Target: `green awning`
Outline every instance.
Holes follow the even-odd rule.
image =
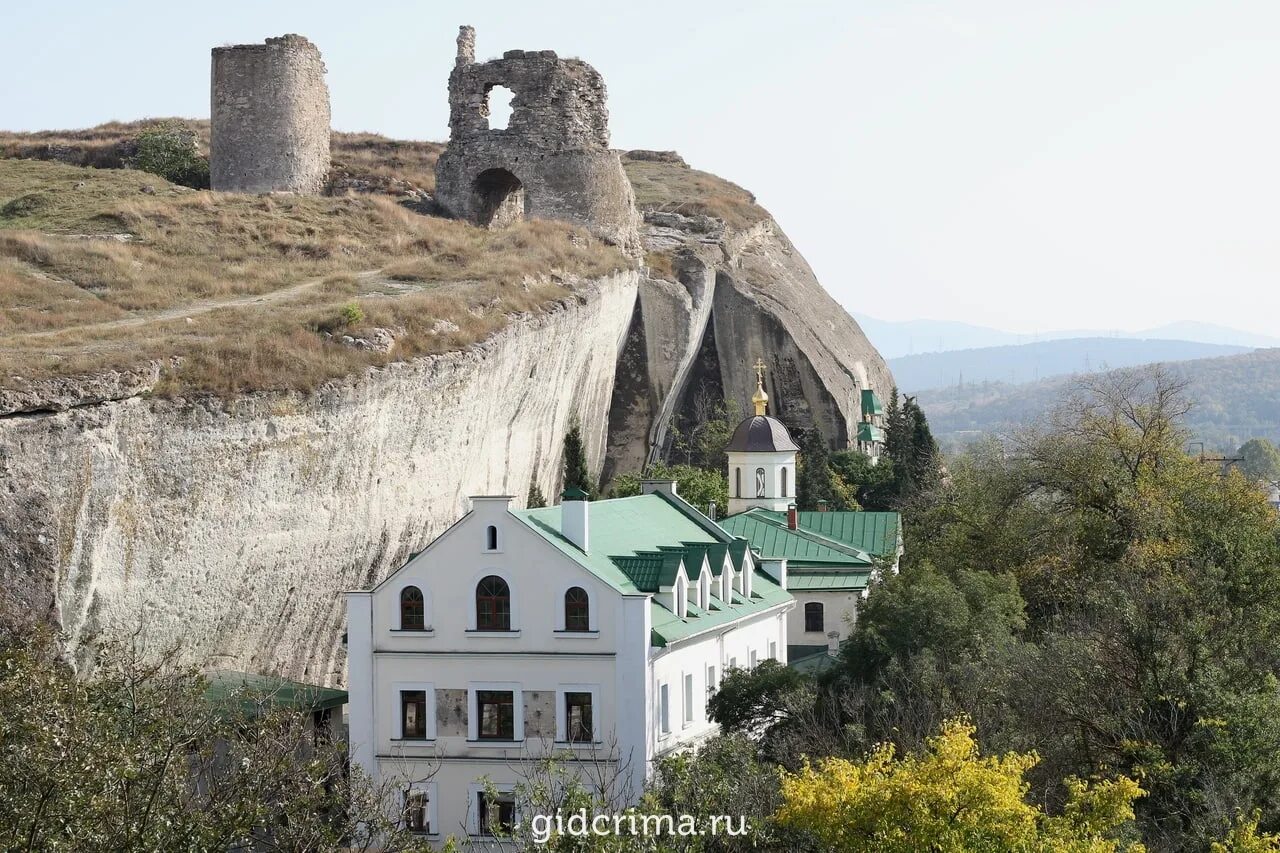
[[[282,708],[305,712],[328,710],[347,704],[348,693],[342,690],[297,682],[277,677],[229,670],[206,673],[209,685],[205,693],[205,700],[214,705],[234,707],[246,713],[253,713],[261,709],[273,710]]]

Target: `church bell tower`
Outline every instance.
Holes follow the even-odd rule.
[[[759,358],[754,366],[757,374],[757,387],[752,399],[756,413],[738,425],[726,449],[728,459],[729,493],[728,512],[733,515],[756,507],[784,512],[795,500],[796,476],[796,454],[799,449],[783,423],[767,415],[769,398],[764,389],[765,364]]]

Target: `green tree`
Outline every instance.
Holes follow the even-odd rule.
[[[175,664],[173,655],[148,656],[132,643],[102,647],[88,675],[79,676],[58,660],[53,637],[39,630],[0,649],[0,739],[5,757],[0,763],[0,848],[46,852],[265,849],[281,851],[370,850],[377,835],[380,849],[423,850],[427,847],[402,829],[397,785],[374,785],[356,769],[346,772],[346,744],[314,737],[309,714],[273,709],[271,696],[242,692],[223,704],[208,700],[205,681],[196,670]]]
[[[709,718],[720,725],[724,731],[752,734],[761,732],[776,723],[803,702],[797,703],[795,694],[805,689],[806,679],[800,672],[776,660],[766,658],[753,669],[730,669],[725,672],[719,687],[708,701],[707,712]]]
[[[856,509],[856,506],[849,506],[852,496],[836,478],[831,467],[829,452],[825,441],[818,429],[799,430],[801,451],[796,472],[796,505],[803,510],[816,510],[820,501],[825,501],[830,510]]]
[[[141,131],[135,140],[136,149],[128,164],[133,168],[158,175],[173,183],[199,189],[207,189],[209,185],[209,163],[196,149],[195,132],[178,122],[164,122],[150,126]]]
[[[1253,438],[1243,444],[1235,455],[1242,458],[1238,469],[1253,482],[1269,485],[1280,483],[1280,452],[1271,442],[1264,438]]]
[[[673,429],[671,457],[689,466],[721,471],[727,469],[727,458],[725,450],[740,419],[740,412],[736,401],[727,401],[704,386],[693,398],[687,409]]]
[[[532,479],[528,490],[526,504],[526,508],[540,508],[547,506],[545,497],[541,491],[536,479]]]
[[[575,421],[566,435],[564,442],[563,490],[567,491],[571,488],[578,488],[592,497],[595,493],[595,487],[589,472],[585,449],[579,423]]]
[[[894,470],[892,460],[883,455],[875,465],[866,454],[856,450],[843,450],[830,454],[830,467],[838,484],[837,491],[850,495],[848,500],[868,511],[891,511],[896,509]]]
[[[633,474],[623,474],[614,478],[610,490],[611,497],[626,497],[641,494],[641,479],[671,479],[677,481],[677,495],[704,512],[710,503],[716,504],[718,517],[727,513],[728,490],[726,477],[722,471],[706,469],[688,465],[672,465],[654,464],[644,476]]]

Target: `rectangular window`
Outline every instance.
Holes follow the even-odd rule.
[[[481,790],[477,795],[477,810],[479,834],[483,836],[510,835],[515,825],[515,803],[514,794],[507,792],[498,792],[492,795]]]
[[[684,716],[683,721],[685,725],[692,723],[694,714],[693,678],[693,674],[685,674],[684,679],[684,693],[683,697],[684,707]]]
[[[565,731],[567,742],[590,742],[594,741],[592,694],[588,692],[565,692],[566,726]]]
[[[749,652],[749,668],[754,669],[757,664],[757,653],[754,649]]]
[[[716,668],[713,664],[707,667],[707,687],[708,693],[714,692],[716,688]]]
[[[769,657],[770,659],[777,660],[777,645],[775,641],[770,641],[768,645]]]
[[[476,703],[478,718],[478,739],[487,740],[513,741],[515,737],[514,728],[514,693],[510,691],[499,691],[481,690],[476,693]]]
[[[429,797],[426,791],[419,789],[415,789],[405,792],[404,811],[404,818],[405,826],[410,832],[421,833],[431,833],[429,802]]]
[[[807,602],[804,608],[804,623],[806,632],[820,632],[824,631],[824,608],[822,603],[818,602]]]
[[[671,730],[669,711],[669,687],[666,683],[660,686],[660,730],[662,734],[669,734]]]
[[[735,669],[737,666],[737,661],[736,657],[729,657],[728,669]]]
[[[400,692],[401,706],[401,718],[402,724],[401,735],[402,739],[426,739],[426,690],[407,690]]]

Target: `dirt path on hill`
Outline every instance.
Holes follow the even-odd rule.
[[[9,339],[37,340],[71,332],[77,333],[108,331],[185,318],[221,309],[270,304],[287,300],[316,288],[326,281],[344,273],[332,273],[267,293],[197,301],[181,306],[103,322],[8,335]],[[353,274],[358,281],[367,281],[382,275],[382,269],[361,271]]]

